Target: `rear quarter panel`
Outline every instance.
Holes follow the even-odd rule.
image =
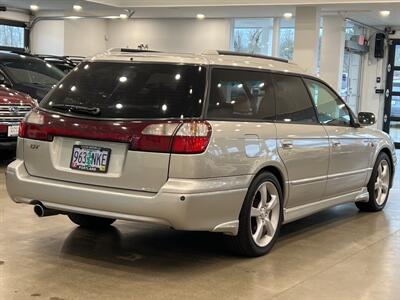
[[[207,149],[204,153],[196,155],[190,155],[172,154],[171,157],[169,175],[170,178],[185,178],[200,179],[246,175],[253,175],[249,178],[253,178],[260,170],[266,166],[274,166],[279,169],[283,177],[283,182],[286,182],[286,172],[277,151],[276,130],[275,124],[264,122],[247,122],[225,121],[209,121],[212,127],[212,135]],[[249,186],[250,182],[245,185]]]

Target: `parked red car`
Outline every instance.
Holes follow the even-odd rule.
[[[6,87],[0,87],[0,150],[5,149],[12,149],[16,147],[17,138],[18,134],[19,123],[24,117],[37,103],[28,95],[11,89]]]

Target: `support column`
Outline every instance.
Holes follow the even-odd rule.
[[[342,79],[343,65],[345,42],[345,20],[339,16],[325,16],[323,19],[323,33],[321,49],[320,74],[320,77],[331,85],[336,91],[340,91],[340,88]]]
[[[320,25],[320,12],[318,8],[314,7],[296,7],[295,26],[295,34],[294,57],[294,62],[304,69],[308,72],[314,74],[317,72],[317,62],[318,44]]]

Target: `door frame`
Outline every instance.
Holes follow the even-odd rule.
[[[390,128],[390,121],[400,121],[400,117],[391,117],[391,110],[392,96],[400,96],[400,92],[392,92],[393,87],[393,83],[394,71],[400,71],[400,66],[396,66],[394,65],[396,49],[396,45],[400,45],[400,39],[389,39],[389,52],[387,65],[386,72],[386,86],[384,95],[385,99],[384,106],[383,130],[389,134]],[[398,142],[394,142],[396,149],[400,149],[400,141]]]

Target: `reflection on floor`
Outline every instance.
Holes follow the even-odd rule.
[[[119,221],[106,232],[93,232],[77,228],[62,216],[39,219],[33,215],[32,207],[17,205],[10,201],[5,191],[4,163],[0,171],[0,299],[171,299],[399,299],[400,291],[400,186],[398,177],[391,193],[389,203],[384,212],[371,214],[358,212],[354,205],[344,205],[284,226],[276,247],[268,256],[254,259],[247,259],[233,256],[226,250],[223,238],[220,234],[180,232],[157,226],[138,224]]]

